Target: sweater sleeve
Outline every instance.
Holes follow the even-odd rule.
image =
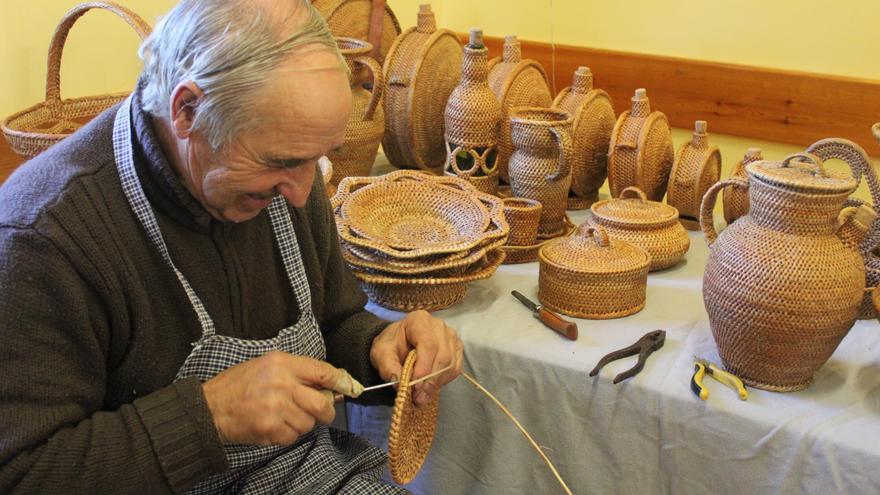
[[[103,410],[108,372],[108,349],[112,338],[110,318],[90,277],[85,277],[53,243],[31,229],[6,226],[0,228],[0,304],[0,406],[0,493],[162,493],[178,491],[227,467],[225,457],[197,380],[182,380],[113,410]]]

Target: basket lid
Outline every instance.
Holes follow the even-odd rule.
[[[603,227],[585,222],[578,229],[575,235],[554,240],[541,248],[539,255],[542,263],[549,263],[573,272],[598,274],[611,273],[621,273],[642,270],[650,264],[650,255],[641,248],[624,241],[609,239],[607,232]]]
[[[848,172],[825,169],[822,160],[815,155],[808,153],[797,153],[787,157],[781,161],[765,160],[753,162],[746,166],[746,171],[750,177],[761,181],[785,188],[811,192],[833,194],[850,192],[856,188],[857,184],[855,180]]]
[[[659,202],[648,200],[644,192],[635,186],[624,188],[618,199],[603,200],[592,204],[591,210],[594,217],[602,223],[611,223],[621,225],[659,225],[673,222],[678,219],[679,213],[675,207]]]

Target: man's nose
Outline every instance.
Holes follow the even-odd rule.
[[[281,179],[276,187],[277,192],[286,198],[288,203],[296,207],[303,207],[306,203],[311,190],[316,171],[316,167],[313,163],[312,165],[303,165],[282,171]]]

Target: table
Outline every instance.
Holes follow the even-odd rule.
[[[502,266],[492,278],[472,283],[462,303],[435,314],[457,329],[465,345],[465,369],[507,405],[549,455],[574,493],[783,494],[880,493],[880,324],[875,320],[857,322],[828,362],[816,373],[814,385],[801,392],[783,394],[751,389],[748,401],[740,401],[734,391],[707,377],[710,397],[703,403],[689,389],[695,355],[720,364],[702,301],[701,285],[708,249],[700,233],[691,231],[691,247],[684,262],[668,270],[649,274],[646,309],[632,316],[614,320],[579,320],[580,339],[571,343],[542,325],[508,293],[515,288],[536,301],[538,263]],[[418,494],[538,494],[561,493],[560,487],[541,459],[501,411],[463,378],[443,387],[436,439],[421,473],[407,488]],[[630,344],[649,331],[659,328],[667,330],[665,346],[650,357],[640,375],[613,386],[612,377],[634,364],[635,357],[611,363],[594,379],[587,374],[604,354]],[[390,409],[348,405],[348,428],[369,438],[375,445],[386,446]],[[387,319],[398,319],[403,315],[369,304],[368,309]],[[584,218],[585,212],[568,212],[576,224]]]

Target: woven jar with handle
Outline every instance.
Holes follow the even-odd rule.
[[[737,188],[728,188],[723,191],[723,209],[725,222],[729,225],[747,213],[749,209],[748,196],[747,191]],[[746,179],[745,166],[755,161],[764,160],[761,148],[749,148],[746,152],[742,160],[737,162],[734,166],[730,174],[729,178],[733,179],[737,178]]]
[[[420,5],[416,26],[408,29],[399,36],[389,50],[383,68],[386,86],[383,98],[386,130],[382,143],[383,150],[391,164],[399,168],[415,168],[430,171],[438,174],[442,172],[446,157],[444,134],[445,125],[443,112],[450,95],[459,82],[462,56],[462,45],[455,33],[447,29],[437,29],[434,14],[429,4]]]
[[[545,307],[575,317],[593,319],[606,319],[622,317],[640,311],[645,305],[647,279],[651,255],[642,249],[625,241],[610,238],[603,227],[584,222],[573,236],[559,238],[549,242],[539,250],[539,300]]]
[[[593,75],[588,67],[579,67],[574,73],[572,85],[562,90],[554,101],[552,106],[569,112],[573,117],[573,145],[572,180],[567,209],[588,209],[598,198],[598,192],[607,177],[607,162],[611,133],[615,125],[616,117],[610,96],[604,91],[593,88]]]
[[[510,228],[507,245],[510,246],[527,246],[534,245],[537,239],[538,228],[541,216],[542,205],[539,201],[526,198],[513,197],[503,198],[505,217]]]
[[[727,178],[710,188],[702,203],[701,224],[707,241],[711,247],[703,281],[703,297],[713,335],[725,366],[751,386],[774,391],[794,391],[808,387],[816,370],[828,359],[854,323],[864,291],[865,271],[861,256],[844,245],[836,232],[838,216],[848,197],[856,189],[856,181],[846,172],[826,171],[820,158],[802,152],[780,161],[757,161],[746,166],[748,181]],[[728,186],[748,189],[750,211],[717,236],[713,223],[713,210],[719,191]]]
[[[668,120],[662,112],[652,112],[645,88],[636,89],[632,102],[632,108],[622,113],[618,119],[612,132],[608,155],[608,178],[612,197],[617,197],[624,188],[635,185],[645,192],[649,199],[661,202],[666,191],[669,175],[674,159],[674,152]]]
[[[722,161],[720,150],[715,146],[710,146],[708,138],[706,121],[696,121],[692,141],[683,144],[680,148],[671,171],[667,191],[667,203],[677,209],[679,213],[679,220],[684,227],[689,230],[700,230],[699,218],[701,202],[704,194],[710,187],[720,180]]]
[[[513,196],[530,198],[541,202],[543,206],[539,228],[539,237],[551,237],[561,234],[565,228],[565,213],[567,196],[571,180],[570,165],[572,161],[572,146],[571,135],[572,117],[566,111],[549,108],[526,107],[517,107],[511,110],[510,120],[512,139],[515,149],[509,164],[509,174]]]
[[[546,72],[538,61],[530,59],[522,59],[520,43],[515,35],[509,35],[505,37],[502,56],[491,59],[488,64],[489,74],[488,78],[489,86],[501,105],[501,123],[499,134],[497,165],[500,179],[509,183],[508,166],[510,158],[514,151],[509,124],[510,109],[520,106],[549,107],[553,98]]]
[[[63,49],[70,30],[79,18],[89,11],[97,9],[110,11],[120,17],[133,28],[142,41],[152,32],[150,26],[139,16],[130,10],[113,2],[89,2],[77,5],[64,15],[54,31],[49,48],[45,101],[9,116],[0,122],[0,126],[13,151],[27,158],[35,156],[68,136],[94,117],[125,98],[129,93],[116,93],[62,100],[60,73]]]
[[[469,180],[478,190],[491,194],[497,194],[498,186],[497,149],[501,119],[501,107],[488,85],[488,49],[484,46],[482,30],[478,28],[471,28],[469,44],[464,47],[460,82],[451,94],[445,108],[445,134],[447,155],[444,173]]]
[[[866,272],[866,288],[871,289],[880,285],[880,257],[877,252],[880,247],[880,222],[876,210],[880,204],[880,181],[868,155],[862,147],[849,140],[838,138],[827,138],[812,144],[806,151],[818,156],[823,160],[838,159],[847,163],[857,183],[864,177],[871,197],[870,204],[852,197],[845,203],[848,207],[841,215],[840,236],[849,247],[859,252],[864,259]],[[874,314],[870,291],[866,291],[858,315],[858,319],[873,319]]]
[[[345,142],[339,150],[329,151],[328,156],[334,165],[334,175],[331,180],[334,185],[338,185],[343,178],[351,176],[365,176],[370,174],[384,131],[384,112],[380,103],[384,87],[381,67],[369,54],[373,50],[369,42],[348,38],[335,38],[340,51],[350,70],[350,86],[352,94],[352,111],[345,129]],[[363,86],[365,70],[369,75],[369,79],[372,83],[372,91],[368,90]]]
[[[372,49],[371,56],[381,64],[394,41],[401,32],[399,23],[393,11],[385,0],[312,0],[312,4],[315,8],[325,19],[332,34],[336,37],[344,37],[369,41]],[[374,10],[374,6],[378,6],[382,10]]]
[[[690,241],[688,234],[678,220],[679,214],[675,207],[659,202],[649,201],[643,191],[633,186],[624,189],[619,198],[596,202],[591,207],[592,220],[595,224],[603,226],[611,237],[624,240],[644,249],[651,255],[650,271],[655,271],[671,267],[678,263],[689,249]]]

